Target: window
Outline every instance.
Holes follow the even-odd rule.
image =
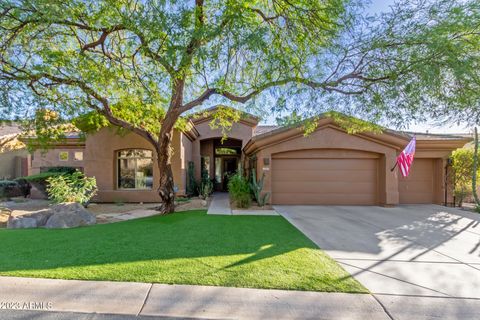
[[[222,181],[222,158],[216,157],[215,160],[215,180],[217,183],[221,183]]]
[[[239,154],[239,149],[237,148],[219,147],[218,146],[215,150],[215,153],[218,155],[235,155]]]
[[[83,161],[83,151],[76,151],[78,152],[74,152],[74,160],[77,161]]]
[[[67,151],[62,151],[60,152],[59,153],[59,161],[68,161],[69,159],[69,152]]]
[[[153,185],[153,160],[152,151],[149,150],[133,149],[117,151],[118,175],[118,188],[123,189],[152,189]]]

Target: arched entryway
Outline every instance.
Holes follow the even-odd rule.
[[[227,186],[229,177],[237,172],[240,164],[242,144],[242,140],[232,139],[211,138],[213,139],[200,140],[201,164],[202,170],[206,170],[209,176],[214,182],[214,187],[215,191],[227,191]]]

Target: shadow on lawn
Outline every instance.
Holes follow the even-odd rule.
[[[140,261],[185,258],[195,258],[244,254],[251,255],[221,268],[226,269],[279,255],[302,248],[318,248],[312,242],[281,217],[208,216],[202,211],[178,213],[167,216],[158,216],[130,221],[72,229],[56,230],[39,229],[23,230],[0,230],[0,257],[0,272],[53,269],[54,268],[87,266]]]

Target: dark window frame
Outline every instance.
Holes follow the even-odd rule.
[[[128,148],[115,151],[116,170],[116,189],[124,191],[148,191],[153,190],[153,167],[154,169],[153,161],[154,159],[152,150],[141,148]],[[145,159],[150,159],[152,168],[151,177],[152,181],[150,186],[142,187],[138,187],[136,177],[138,171],[138,160],[143,160]],[[121,160],[128,160],[135,160],[134,175],[133,182],[135,187],[121,187]],[[132,150],[134,153],[130,155],[122,155],[122,152],[127,152]],[[143,155],[135,154],[135,151],[147,152],[147,155]],[[144,177],[147,178],[148,176]]]

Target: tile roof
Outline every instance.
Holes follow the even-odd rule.
[[[0,137],[1,137],[14,134],[18,134],[22,132],[22,130],[18,124],[12,123],[3,123],[5,124],[0,124]]]
[[[404,132],[400,131],[390,130],[391,132],[411,138],[414,134],[419,140],[456,140],[468,138],[473,138],[472,134],[465,133],[453,134],[438,134],[428,133],[408,132]]]
[[[280,126],[272,125],[260,125],[256,127],[254,131],[253,136],[260,135],[274,130],[280,128]]]

